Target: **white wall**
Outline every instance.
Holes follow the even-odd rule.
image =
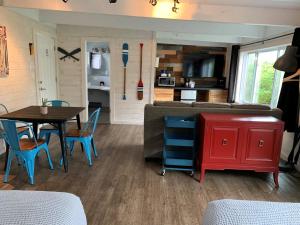
[[[34,56],[30,56],[29,51],[29,43],[34,43],[34,31],[48,32],[55,36],[56,32],[55,29],[41,24],[36,21],[24,16],[18,14],[4,7],[0,7],[0,26],[6,26],[7,32],[8,56],[10,73],[8,77],[0,78],[0,102],[6,105],[9,111],[11,111],[35,104],[37,103],[36,95],[35,64]],[[0,144],[0,151],[3,150],[1,143]]]
[[[111,53],[111,122],[123,124],[142,124],[144,115],[144,105],[152,101],[152,87],[154,83],[154,61],[156,53],[156,47],[153,32],[106,28],[63,25],[57,25],[58,46],[70,51],[74,49],[82,46],[83,40],[92,38],[101,40],[105,40],[109,42]],[[80,62],[73,62],[73,60],[59,61],[59,83],[61,98],[69,102],[73,105],[80,106],[84,106],[85,93],[82,89],[83,82],[82,75],[85,68],[82,56],[85,54],[79,54]],[[129,59],[127,71],[127,101],[122,100],[123,86],[123,65],[121,56],[122,50],[122,45],[126,41],[129,45]],[[139,65],[140,49],[139,44],[144,42],[143,65],[144,100],[138,101],[136,95],[136,89],[139,78]]]

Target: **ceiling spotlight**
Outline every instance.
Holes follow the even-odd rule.
[[[67,3],[69,1],[67,0],[61,0],[65,3]]]
[[[109,0],[109,3],[116,3],[118,1],[116,0]]]
[[[177,4],[181,3],[178,1],[180,0],[174,0],[174,6],[172,7],[172,11],[176,13],[177,13],[177,12],[179,8],[178,9]]]
[[[153,6],[155,6],[157,4],[157,0],[150,0],[149,3]]]

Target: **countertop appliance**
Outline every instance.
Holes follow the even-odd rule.
[[[192,103],[192,102],[196,102],[197,96],[197,90],[182,90],[181,93],[181,102]]]
[[[166,86],[175,87],[176,83],[176,81],[175,77],[159,77],[158,80],[158,86]]]

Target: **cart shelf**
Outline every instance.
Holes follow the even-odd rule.
[[[167,116],[165,118],[164,140],[163,159],[163,166],[161,170],[161,174],[164,175],[166,170],[173,170],[190,171],[193,175],[195,168],[195,154],[196,156],[195,147],[195,141],[196,119],[192,117],[179,117]]]

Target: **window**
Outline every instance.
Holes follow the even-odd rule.
[[[240,78],[238,82],[238,87],[236,95],[236,101],[240,103],[256,104],[265,104],[269,105],[273,108],[277,106],[278,101],[281,88],[282,81],[284,73],[273,68],[273,65],[277,59],[279,57],[284,54],[286,46],[282,47],[279,47],[266,50],[259,50],[250,52],[246,52],[241,55],[241,61],[242,65],[240,73]]]

